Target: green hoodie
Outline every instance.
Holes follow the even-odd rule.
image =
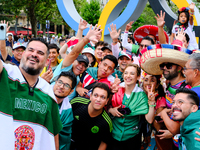
[[[199,131],[200,125],[200,110],[196,111],[198,112],[191,113],[184,121],[183,124],[180,129],[180,132],[182,140],[185,145],[187,149],[188,150],[199,150],[200,148],[200,142],[199,142],[194,139],[195,137],[200,138],[200,136],[199,136],[194,132]],[[182,150],[182,146],[180,143],[179,148],[179,150]]]

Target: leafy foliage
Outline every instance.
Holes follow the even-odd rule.
[[[93,25],[97,24],[101,14],[101,10],[100,3],[98,0],[91,0],[90,3],[87,3],[86,1],[85,5],[82,6],[80,10],[80,14],[82,18],[88,22],[88,23]]]
[[[75,6],[78,13],[82,12],[81,11],[81,7],[85,5],[87,3],[86,0],[73,0]]]
[[[14,16],[18,16],[21,12],[22,9],[27,15],[31,23],[32,28],[32,32],[35,36],[36,35],[37,29],[37,22],[44,24],[47,19],[57,24],[64,24],[64,22],[59,12],[56,4],[56,0],[1,0],[2,7],[4,8],[8,8],[10,12],[9,12],[5,10],[3,12],[7,13],[8,14],[14,14]]]

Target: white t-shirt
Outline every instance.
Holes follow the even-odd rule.
[[[185,30],[184,28],[185,31],[188,35],[190,39],[189,42],[189,46],[194,48],[195,49],[199,49],[195,36],[195,31],[193,29],[194,25],[191,25],[188,21],[188,26]],[[175,24],[177,25],[174,25],[172,29],[172,33],[176,33],[174,34],[178,33],[178,29],[180,28],[179,25]]]

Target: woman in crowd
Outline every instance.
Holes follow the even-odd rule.
[[[109,150],[124,150],[122,149],[130,150],[134,149],[136,150],[140,150],[141,145],[141,141],[140,126],[139,128],[140,122],[140,115],[144,115],[148,113],[148,100],[147,96],[143,90],[139,87],[137,83],[140,77],[141,70],[139,66],[135,64],[128,64],[124,71],[123,78],[125,83],[125,87],[124,88],[120,88],[117,93],[114,94],[112,98],[112,106],[109,110],[109,113],[111,113],[113,117],[112,120],[113,125],[112,138],[111,142],[108,147]]]
[[[94,55],[94,50],[92,48],[89,47],[85,48],[84,48],[82,52],[82,55],[88,56],[87,57],[89,61],[89,66],[87,67],[94,67],[95,63],[96,63],[96,59]]]
[[[163,110],[166,106],[165,94],[162,85],[160,84],[160,80],[161,76],[159,75],[152,75],[146,74],[144,78],[144,80],[142,84],[143,89],[148,96],[149,111],[147,115],[145,115],[145,117],[148,123],[153,125],[152,126],[153,131],[151,135],[151,143],[150,143],[148,148],[149,150],[154,149],[157,145],[157,149],[160,150],[168,150],[171,148],[172,150],[173,143],[172,139],[164,139],[160,140],[160,138],[155,135],[159,134],[159,130],[166,129],[166,128],[162,120],[158,114]]]

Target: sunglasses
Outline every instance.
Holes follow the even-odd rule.
[[[149,46],[149,45],[140,44],[139,46],[142,48],[145,47],[145,48]]]
[[[160,70],[163,70],[165,66],[167,69],[172,69],[172,66],[176,64],[170,63],[163,63],[161,64],[160,65]]]

